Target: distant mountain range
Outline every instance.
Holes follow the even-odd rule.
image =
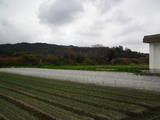
[[[116,53],[116,50],[119,54],[117,55],[120,57],[134,58],[141,57],[145,57],[149,55],[147,54],[146,54],[138,52],[132,51],[129,49],[125,49],[121,46],[111,48],[107,47],[84,47],[70,46],[58,45],[54,44],[38,43],[18,43],[16,44],[0,44],[0,55],[15,55],[21,53],[37,54],[40,55],[58,55],[66,53],[67,51],[74,52],[78,54],[84,55],[91,54],[97,54],[97,52],[102,52],[98,54],[100,54],[104,53],[104,55],[106,51],[115,50]]]
[[[46,64],[67,65],[76,65],[87,64],[85,65],[93,64],[97,65],[108,64],[148,64],[148,61],[149,55],[143,53],[132,51],[129,49],[125,49],[121,46],[109,48],[109,47],[98,46],[90,47],[86,47],[68,46],[51,44],[41,43],[19,43],[15,44],[1,44],[0,47],[0,61],[2,65],[16,65],[20,63],[31,64]]]
[[[73,46],[65,46],[52,44],[40,43],[19,43],[15,44],[1,44],[0,47],[0,55],[11,55],[19,53],[20,53],[24,52],[22,53],[38,54],[44,55],[53,54],[57,51],[67,49],[72,47],[73,49]]]

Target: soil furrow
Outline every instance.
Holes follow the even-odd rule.
[[[124,103],[131,104],[144,107],[147,109],[152,109],[154,108],[150,106],[145,104],[133,102],[125,100],[116,99],[109,97],[107,97],[96,95],[87,94],[83,92],[83,93],[72,91],[67,91],[68,94],[68,92],[76,95],[80,95],[92,97],[102,99],[104,99],[117,102],[120,103]],[[65,89],[51,88],[54,90],[58,90],[63,92],[67,92],[66,91]]]
[[[66,110],[70,111],[79,115],[81,115],[94,118],[96,120],[110,120],[112,117],[111,116],[101,115],[94,114],[80,109],[66,105],[54,102],[50,100],[46,100],[46,99],[39,97],[30,93],[19,91],[15,89],[2,86],[0,86],[1,87],[15,92],[26,96],[31,97],[35,99],[39,100],[43,102],[48,103],[55,106],[59,107]]]
[[[108,109],[122,113],[123,113],[130,116],[137,116],[141,115],[149,110],[147,109],[144,111],[139,112],[129,111],[117,109],[118,108],[108,105],[99,104],[89,101],[83,100],[76,98],[75,98],[61,94],[59,94],[52,92],[43,90],[36,88],[31,87],[22,85],[15,83],[11,83],[16,85],[20,87],[22,87],[27,89],[31,89],[37,91],[47,94],[60,97],[72,100],[85,104],[91,105],[96,107],[103,108],[107,110]],[[8,81],[7,82],[8,84]]]
[[[73,91],[69,91],[69,93],[76,94],[74,95],[80,94],[81,95],[97,98],[107,100],[113,101],[119,103],[123,103],[135,105],[139,106],[144,107],[147,109],[154,109],[154,107],[150,105],[144,103],[140,103],[126,100],[117,99],[109,97],[96,95],[89,94],[83,93],[85,92],[81,93]],[[58,90],[63,92],[67,92],[65,89],[53,88],[53,87],[50,89]],[[8,83],[10,82],[2,80],[0,81],[8,82]],[[130,95],[129,98],[131,98]],[[16,84],[18,83],[13,83]],[[124,97],[126,97],[125,95]]]
[[[112,91],[111,91],[97,90],[85,88],[86,87],[81,88],[77,86],[75,87],[76,86],[71,86],[67,85],[69,86],[65,85],[62,84],[61,87],[62,85],[65,89],[65,87],[70,87],[68,88],[72,87],[73,89],[77,89],[82,90],[83,88],[83,91],[90,91],[96,93],[100,92],[105,94],[108,93],[113,95],[125,97],[129,97],[135,99],[147,99],[145,98],[141,96],[142,97],[128,95],[124,94],[116,93]],[[149,99],[153,100],[155,99],[151,98]],[[80,84],[82,84],[81,82]],[[57,85],[56,83],[55,85]],[[53,85],[54,85],[54,84],[53,83]],[[83,85],[84,85],[84,84],[83,83]]]
[[[9,120],[9,119],[5,117],[5,116],[0,113],[0,120]]]
[[[23,109],[28,111],[39,117],[40,119],[45,120],[56,120],[56,118],[55,118],[47,113],[46,113],[43,111],[39,110],[39,109],[28,104],[20,100],[18,100],[12,97],[5,95],[4,95],[0,93],[0,96],[1,98],[6,100],[11,103],[15,104]]]

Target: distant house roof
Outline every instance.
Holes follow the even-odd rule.
[[[160,42],[160,34],[155,34],[157,35],[153,35],[145,36],[143,40],[144,43],[155,43]]]

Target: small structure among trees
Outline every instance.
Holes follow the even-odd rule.
[[[146,43],[149,43],[150,49],[150,57],[149,62],[150,60],[149,64],[150,62],[150,71],[154,73],[160,73],[160,34],[156,34],[156,35],[145,36],[143,40],[145,44]]]

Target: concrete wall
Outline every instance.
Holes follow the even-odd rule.
[[[160,43],[150,43],[150,68],[151,72],[158,73],[160,73]]]

